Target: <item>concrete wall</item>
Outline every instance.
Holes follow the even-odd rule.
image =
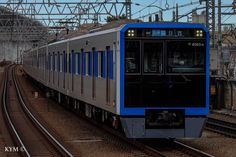
[[[218,58],[218,54],[217,49],[215,49],[211,48],[210,51],[210,70],[213,71],[213,70],[217,70]]]
[[[230,81],[225,81],[224,84],[224,105],[223,107],[227,109],[229,109],[236,110],[236,80],[228,80]]]
[[[0,42],[0,61],[1,61],[5,58],[6,60],[15,61],[17,57],[17,50],[19,55],[19,61],[20,59],[20,54],[24,52],[24,50],[27,50],[31,48],[32,43],[20,42],[1,41]]]

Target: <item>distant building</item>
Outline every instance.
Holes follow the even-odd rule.
[[[192,14],[192,23],[201,23],[206,24],[206,12],[204,11],[201,12],[201,14],[197,14],[197,11],[193,11]]]

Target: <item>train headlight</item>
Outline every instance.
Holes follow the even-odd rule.
[[[135,31],[130,29],[129,31],[128,29],[128,35],[127,33],[128,37],[134,37],[135,35]]]
[[[196,33],[196,37],[203,37],[203,31],[201,30],[196,30],[196,31],[195,35]]]

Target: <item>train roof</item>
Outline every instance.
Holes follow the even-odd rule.
[[[111,23],[96,27],[95,27],[91,29],[86,33],[82,33],[77,35],[77,36],[62,40],[47,44],[49,45],[49,46],[57,44],[62,43],[69,41],[72,41],[84,38],[98,35],[115,32],[120,30],[126,26],[133,27],[131,26],[138,27],[145,27],[149,26],[156,27],[157,25],[161,28],[175,27],[176,28],[202,28],[206,31],[208,31],[204,25],[203,24],[195,23],[182,23],[164,22],[150,22],[141,22],[133,20],[120,20],[122,21],[115,22],[111,22]],[[40,48],[46,47],[48,45],[43,45],[45,46],[41,46]]]
[[[65,42],[67,41],[71,41],[87,37],[89,37],[104,34],[118,31],[128,25],[128,26],[141,27],[139,28],[144,27],[150,26],[155,27],[158,25],[161,28],[169,28],[167,27],[173,28],[171,27],[180,28],[202,28],[206,31],[208,31],[204,25],[203,24],[195,23],[183,23],[165,22],[161,22],[155,23],[151,22],[142,22],[132,21],[132,20],[128,22],[127,21],[123,22],[107,24],[99,27],[96,27],[92,29],[87,33],[81,34],[77,36],[59,41],[52,43],[48,44],[51,45],[52,45]]]

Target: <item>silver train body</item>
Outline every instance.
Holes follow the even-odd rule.
[[[158,110],[162,111],[163,107],[126,107],[124,104],[124,94],[130,94],[125,91],[124,86],[125,69],[124,62],[124,39],[128,29],[133,28],[143,29],[150,28],[156,29],[163,28],[192,28],[191,24],[182,25],[174,24],[150,24],[145,23],[141,24],[128,24],[115,28],[92,33],[53,43],[30,50],[23,55],[23,67],[26,73],[38,82],[56,93],[59,101],[63,95],[72,99],[76,109],[79,108],[79,102],[85,103],[85,114],[90,117],[93,111],[93,106],[102,110],[102,118],[106,117],[106,113],[112,114],[114,118],[119,119],[125,133],[128,138],[167,138],[190,137],[200,137],[205,122],[205,118],[208,112],[209,105],[207,93],[205,104],[197,109],[195,114],[193,108],[179,106],[171,107],[164,107],[165,110],[180,109],[183,116],[181,120],[184,126],[173,128],[149,127],[145,124],[147,123],[146,113],[148,109]],[[194,28],[205,29],[202,25],[194,25]],[[209,81],[208,72],[205,72],[206,82]],[[135,36],[131,30],[128,35]],[[166,112],[161,113],[156,112],[161,115]],[[206,40],[206,45],[209,43]],[[204,86],[203,88],[208,88]],[[177,114],[169,112],[172,114]]]

